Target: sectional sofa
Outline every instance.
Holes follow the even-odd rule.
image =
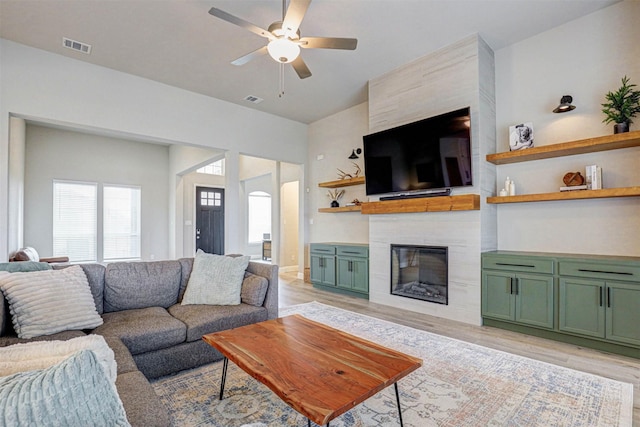
[[[18,338],[14,330],[8,304],[0,292],[0,347],[32,341],[49,340],[67,340],[88,334],[102,335],[114,353],[117,366],[116,389],[125,409],[127,419],[132,426],[170,426],[170,418],[154,392],[149,380],[199,366],[221,359],[222,355],[200,339],[205,334],[278,317],[278,266],[249,262],[242,283],[241,304],[234,305],[181,304],[194,264],[194,258],[184,258],[179,260],[148,262],[120,262],[108,264],[81,264],[87,278],[96,309],[104,323],[91,330],[68,330],[28,339]],[[45,263],[25,263],[24,269],[47,269],[52,268]],[[17,262],[0,265],[0,270],[7,269],[7,264],[15,271]],[[55,270],[68,266],[54,266]]]

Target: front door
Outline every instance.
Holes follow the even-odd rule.
[[[196,187],[196,249],[202,249],[205,253],[224,255],[224,189],[216,188]]]

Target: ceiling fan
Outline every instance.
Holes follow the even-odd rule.
[[[312,48],[333,49],[354,50],[357,45],[357,39],[351,38],[316,37],[301,37],[299,27],[312,0],[290,0],[288,10],[286,6],[286,0],[282,1],[282,21],[273,22],[266,30],[251,23],[214,7],[208,11],[211,15],[246,29],[269,40],[268,44],[233,61],[233,65],[242,65],[257,57],[267,53],[276,61],[281,64],[290,63],[301,80],[310,77],[312,74],[300,55],[300,48]]]

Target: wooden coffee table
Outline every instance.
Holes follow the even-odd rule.
[[[357,337],[298,315],[292,315],[242,327],[204,335],[203,340],[221,352],[224,357],[220,394],[222,400],[229,360],[269,388],[286,403],[315,424],[324,425],[390,385],[394,385],[401,426],[402,418],[397,381],[420,367],[422,360]]]

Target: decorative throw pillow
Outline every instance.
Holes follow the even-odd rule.
[[[264,277],[247,272],[245,272],[243,281],[241,287],[241,302],[247,304],[257,306],[262,306],[265,298],[268,287],[268,280]]]
[[[47,369],[23,372],[0,378],[0,425],[13,426],[23,425],[96,426],[130,426],[125,411],[114,384],[108,380],[94,353],[89,350],[82,350]]]
[[[238,305],[241,301],[241,287],[245,271],[249,262],[249,256],[232,257],[210,254],[198,250],[194,262],[193,267],[181,305],[199,304],[218,305]]]
[[[102,324],[103,320],[97,312],[85,273],[78,264],[64,269],[41,271],[25,273],[15,273],[0,275],[0,289],[9,303],[14,329],[20,338],[31,338],[68,330],[92,329]]]
[[[64,341],[57,340],[51,341],[40,341],[16,344],[0,348],[0,376],[6,376],[21,372],[46,369],[60,362],[75,353],[84,349],[93,351],[110,381],[115,384],[117,373],[117,367],[113,351],[107,344],[103,336],[97,335],[88,335],[83,337],[79,337]]]

